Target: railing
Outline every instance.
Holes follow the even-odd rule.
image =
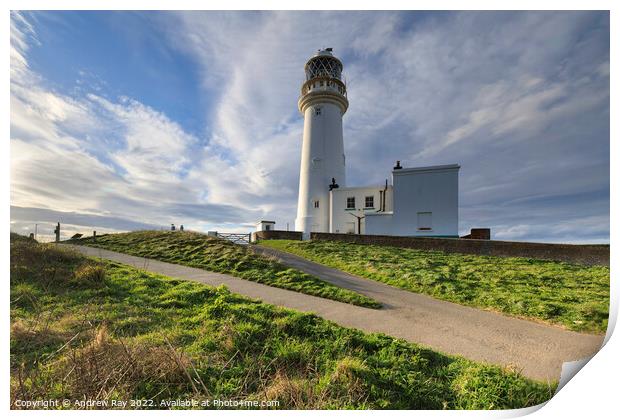
[[[334,94],[338,93],[342,95],[346,98],[347,96],[347,92],[346,85],[343,81],[329,77],[323,76],[319,76],[306,81],[302,84],[300,97],[301,97],[311,92],[329,92]],[[324,85],[320,85],[321,82]],[[317,86],[312,86],[316,84]]]

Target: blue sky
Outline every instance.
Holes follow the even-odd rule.
[[[460,163],[460,231],[466,234],[470,227],[491,227],[496,239],[586,243],[609,241],[609,16],[607,12],[80,12],[12,12],[11,25],[11,229],[29,233],[38,222],[40,232],[48,235],[57,219],[67,226],[66,233],[154,228],[182,223],[189,228],[247,231],[255,220],[274,217],[281,228],[294,223],[303,121],[295,108],[305,63],[317,48],[330,46],[344,62],[351,106],[343,119],[348,180],[350,185],[381,184],[398,158],[407,166]]]
[[[180,123],[184,129],[196,135],[204,129],[204,114],[196,110],[210,106],[207,95],[203,95],[196,89],[200,84],[197,64],[189,54],[162,44],[161,35],[156,29],[157,24],[149,15],[129,12],[75,11],[27,14],[36,25],[37,37],[46,43],[40,47],[31,49],[28,58],[32,70],[44,76],[50,87],[65,93],[72,93],[79,89],[86,90],[91,89],[108,97],[128,96],[165,113],[169,118]]]

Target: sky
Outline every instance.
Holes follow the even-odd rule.
[[[463,236],[473,227],[491,227],[493,239],[561,243],[609,243],[610,90],[609,63],[609,12],[176,12],[50,11],[11,13],[11,158],[11,231],[27,234],[37,229],[39,239],[50,239],[56,221],[63,223],[63,238],[74,233],[113,232],[139,229],[168,229],[171,223],[199,231],[250,232],[259,219],[275,220],[277,229],[294,228],[303,124],[297,105],[305,62],[320,48],[331,47],[344,64],[350,106],[343,120],[348,185],[381,185],[398,159],[406,167],[459,163],[459,230]]]

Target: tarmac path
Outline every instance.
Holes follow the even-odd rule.
[[[168,276],[196,281],[214,286],[224,284],[233,292],[272,304],[315,314],[343,326],[359,329],[368,332],[379,332],[425,346],[445,353],[462,356],[469,359],[505,366],[512,366],[521,370],[524,375],[534,379],[554,381],[559,379],[563,363],[581,359],[596,353],[602,344],[604,336],[573,332],[558,327],[507,316],[497,313],[464,306],[396,288],[385,284],[351,275],[279,250],[253,245],[254,251],[279,258],[284,264],[313,275],[331,283],[366,295],[382,303],[382,309],[370,309],[252,282],[232,276],[91,247],[71,245],[63,245],[74,247],[85,255],[107,259],[148,271]]]

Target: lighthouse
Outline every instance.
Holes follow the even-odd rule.
[[[297,216],[295,223],[295,229],[302,232],[305,238],[309,237],[310,232],[330,232],[330,191],[336,188],[346,186],[345,162],[342,119],[348,107],[346,86],[342,79],[343,66],[341,61],[333,55],[332,48],[326,48],[318,52],[305,63],[305,80],[301,88],[301,93],[298,103],[298,108],[304,118]]]
[[[391,172],[391,180],[385,179],[373,185],[361,186],[348,186],[346,182],[342,119],[348,108],[347,89],[342,76],[343,66],[330,47],[319,51],[305,63],[305,77],[298,102],[298,108],[304,118],[297,213],[294,238],[310,239],[310,233],[353,234],[458,238],[458,179],[460,164],[444,164],[416,167],[403,167],[398,159]],[[291,232],[280,233],[272,228],[275,222],[260,221],[258,231],[271,231],[256,237],[291,239]]]

